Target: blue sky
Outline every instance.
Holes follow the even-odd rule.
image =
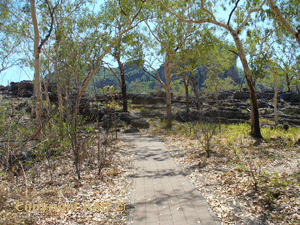
[[[14,66],[0,73],[0,85],[2,85],[6,86],[10,84],[10,82],[18,82],[24,80],[33,80],[34,75],[34,71],[33,70],[29,68],[25,68],[23,69],[17,66]],[[95,0],[97,6],[92,8],[96,9],[98,4],[99,5],[100,5],[104,3],[104,0]]]
[[[33,78],[33,70],[29,68],[24,69],[18,68],[20,67],[15,66],[1,73],[0,74],[0,84],[5,86],[9,84],[11,82],[18,82],[24,80],[32,80]],[[228,18],[229,11],[226,11],[222,13],[224,14],[218,15],[224,18]],[[98,0],[96,5],[100,5],[104,3],[104,0]],[[230,35],[227,35],[226,40],[227,38],[232,41],[232,39]],[[239,60],[238,61],[237,66],[241,68],[241,64]],[[108,57],[105,58],[109,60],[107,61],[111,61],[112,60]],[[95,9],[99,7],[94,7],[94,9]]]

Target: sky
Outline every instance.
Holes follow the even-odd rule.
[[[18,82],[24,80],[33,80],[33,76],[34,72],[31,68],[27,68],[23,69],[16,66],[15,66],[1,73],[0,74],[0,85],[5,85],[5,86],[10,84],[10,82]],[[104,0],[98,0],[97,3],[96,7],[94,7],[94,9],[98,8],[97,5],[100,5],[104,3]],[[220,17],[227,18],[228,18],[229,12],[229,10],[227,14],[227,12]],[[238,59],[237,65],[238,67],[242,67],[240,62]],[[231,35],[227,35],[230,37],[226,37],[231,41],[232,41]],[[111,61],[111,59],[107,59],[110,61]]]
[[[19,82],[23,80],[33,80],[34,75],[34,71],[30,68],[23,68],[23,69],[17,66],[14,66],[0,73],[0,85],[2,85],[6,86],[10,84],[10,82]],[[96,0],[96,7],[93,8],[95,8],[100,5],[104,3],[104,0]]]

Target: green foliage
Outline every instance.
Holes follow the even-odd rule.
[[[223,79],[219,77],[218,77],[214,79],[209,79],[209,78],[204,81],[202,90],[203,90],[205,94],[214,95],[221,91],[226,91],[235,89],[234,83],[231,77],[228,77]]]
[[[185,89],[182,79],[178,78],[180,79],[175,79],[171,81],[171,91],[174,95],[175,96],[185,96],[186,92],[185,94]],[[191,93],[192,89],[192,88],[189,84],[188,88],[189,94],[190,96],[194,96],[193,95],[192,91]]]

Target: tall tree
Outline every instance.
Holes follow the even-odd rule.
[[[47,35],[41,40],[39,27],[38,23],[36,5],[36,1],[34,0],[30,0],[31,8],[31,13],[32,21],[34,28],[34,90],[36,101],[36,108],[37,128],[38,132],[37,133],[36,138],[41,141],[42,129],[42,99],[41,80],[40,73],[41,67],[40,69],[41,64],[40,57],[41,51],[43,46],[49,38],[53,29],[54,15],[55,8],[56,8],[58,4],[53,8],[50,3],[46,0],[46,3],[48,7],[51,20],[51,24]]]
[[[166,4],[163,1],[159,0],[157,1],[171,14],[176,16],[180,20],[189,23],[201,24],[206,23],[215,25],[228,31],[231,35],[236,46],[237,51],[236,53],[240,60],[243,66],[248,87],[250,93],[251,107],[251,136],[258,138],[262,138],[260,130],[259,116],[257,98],[254,84],[252,79],[251,72],[244,47],[243,40],[240,36],[245,27],[250,26],[251,18],[255,12],[260,12],[263,6],[266,2],[266,0],[262,1],[248,1],[244,4],[239,6],[240,0],[233,3],[231,1],[225,2],[228,4],[221,3],[217,4],[213,1],[207,1],[201,0],[199,4],[192,1],[182,2],[176,1]],[[231,6],[232,8],[226,22],[224,19],[216,17],[216,8],[222,9],[226,10],[226,6]],[[233,21],[236,25],[233,26]]]
[[[158,13],[156,19],[151,21],[155,28],[153,30],[147,22],[146,24],[155,41],[159,44],[158,51],[157,53],[163,58],[164,74],[165,83],[160,75],[156,70],[156,76],[150,75],[157,79],[166,90],[167,114],[167,123],[166,128],[172,128],[172,114],[171,109],[172,105],[171,98],[171,79],[175,74],[171,72],[174,65],[175,59],[175,54],[182,48],[189,37],[195,30],[196,26],[187,24],[175,19],[173,15],[166,16],[162,13]],[[151,65],[147,65],[153,69],[155,69]]]
[[[268,0],[268,3],[270,8],[274,14],[273,15],[269,12],[268,14],[274,18],[275,18],[285,27],[286,31],[290,33],[291,34],[293,38],[295,38],[299,45],[300,45],[300,25],[299,12],[300,2],[296,0],[280,1],[282,2],[278,1],[277,2],[273,0]]]

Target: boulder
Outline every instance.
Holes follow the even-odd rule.
[[[135,96],[132,100],[132,104],[144,104],[145,96],[139,95]]]
[[[32,81],[23,81],[19,82],[11,82],[10,86],[10,90],[12,93],[12,95],[20,97],[29,97],[33,96],[34,90],[34,86]]]
[[[127,123],[128,124],[132,123],[131,122],[131,120],[136,119],[141,119],[141,116],[137,114],[131,114],[128,112],[117,112],[115,113],[118,118],[123,121]]]
[[[150,125],[149,124],[145,119],[141,118],[142,119],[135,119],[131,120],[131,123],[130,123],[132,127],[139,128],[149,128]]]
[[[280,97],[285,101],[292,103],[299,103],[300,101],[300,95],[298,93],[294,92],[285,92],[281,94]]]

